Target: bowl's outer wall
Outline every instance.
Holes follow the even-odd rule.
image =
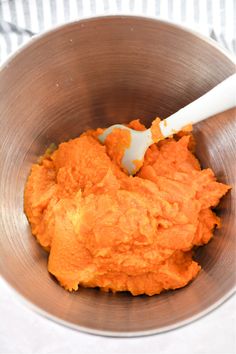
[[[234,188],[223,200],[219,209],[223,224],[221,229],[216,231],[214,239],[207,246],[200,249],[196,256],[203,267],[197,279],[184,289],[151,297],[133,297],[126,294],[109,294],[90,289],[81,289],[76,293],[67,293],[47,273],[47,256],[31,235],[28,224],[23,212],[23,189],[30,167],[52,142],[58,143],[77,136],[86,129],[126,122],[135,118],[142,118],[147,124],[156,116],[166,117],[206,92],[235,71],[233,62],[213,45],[189,32],[172,25],[142,18],[122,17],[111,17],[87,20],[67,25],[40,37],[17,54],[0,72],[0,147],[1,151],[0,170],[0,269],[3,276],[21,295],[45,312],[78,328],[94,332],[119,335],[151,333],[174,327],[193,318],[213,307],[232,291],[235,281],[235,222],[236,128],[235,111],[232,110],[199,124],[195,129],[198,144],[197,153],[203,165],[212,167],[220,181],[231,184]]]

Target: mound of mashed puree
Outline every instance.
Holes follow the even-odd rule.
[[[192,259],[194,247],[208,243],[212,236],[214,228],[220,224],[219,219],[211,209],[217,205],[220,199],[230,187],[217,181],[211,169],[201,169],[198,161],[192,152],[194,143],[191,133],[180,134],[171,139],[167,139],[151,146],[146,153],[143,166],[136,176],[128,176],[119,166],[119,158],[113,156],[117,140],[112,138],[112,134],[107,137],[104,147],[96,138],[99,130],[86,132],[77,138],[61,144],[53,153],[44,155],[39,164],[33,165],[25,187],[24,208],[34,234],[42,247],[49,252],[48,271],[55,276],[63,287],[69,290],[77,290],[79,286],[88,287],[98,287],[106,291],[129,291],[134,295],[145,294],[150,295],[159,294],[162,290],[181,288],[190,282],[200,272],[200,265]],[[128,125],[138,131],[146,128],[136,120]],[[126,147],[127,139],[119,139]]]

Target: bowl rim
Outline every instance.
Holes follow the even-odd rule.
[[[165,326],[158,329],[145,330],[141,331],[133,331],[127,332],[103,330],[96,330],[89,327],[81,326],[62,319],[49,313],[38,306],[28,299],[17,290],[16,287],[1,274],[0,275],[4,282],[11,290],[21,302],[36,313],[56,323],[80,332],[90,334],[109,337],[116,337],[125,338],[147,336],[158,334],[171,331],[175,329],[183,327],[200,319],[211,313],[216,309],[222,305],[228,300],[233,297],[236,292],[236,285],[233,285],[231,289],[221,298],[210,306],[197,314],[184,320],[179,321],[172,325]],[[236,57],[228,51],[222,47],[214,40],[205,36],[204,35],[186,27],[183,25],[174,23],[170,21],[164,20],[151,16],[127,14],[120,13],[120,14],[99,15],[84,17],[78,20],[70,21],[60,25],[57,25],[52,28],[31,37],[27,42],[20,45],[14,52],[9,54],[6,58],[0,65],[0,73],[8,68],[8,67],[18,54],[22,52],[32,45],[36,41],[62,29],[67,27],[86,22],[90,22],[98,20],[122,19],[124,20],[128,19],[145,20],[148,22],[158,22],[186,32],[198,38],[209,45],[213,47],[225,56],[236,66]]]
[[[63,320],[56,316],[49,313],[33,303],[31,300],[29,300],[16,290],[14,286],[7,281],[3,276],[2,278],[4,283],[12,292],[19,301],[21,303],[26,307],[35,313],[42,316],[42,317],[62,326],[82,333],[95,335],[98,336],[118,338],[126,338],[143,337],[157,335],[155,334],[167,333],[176,329],[179,329],[197,321],[200,319],[205,317],[221,306],[236,295],[236,287],[234,287],[220,299],[206,309],[191,317],[181,321],[175,323],[175,324],[162,327],[158,329],[154,329],[141,331],[135,331],[123,332],[119,331],[99,330],[93,329],[89,327],[77,325],[65,320]]]
[[[89,22],[95,20],[103,20],[110,19],[114,18],[125,19],[133,18],[139,20],[146,20],[152,22],[159,22],[184,31],[197,37],[206,43],[212,46],[219,51],[224,55],[236,66],[236,55],[230,52],[213,39],[202,34],[193,29],[191,29],[184,25],[175,23],[169,20],[160,19],[153,16],[140,15],[121,13],[119,14],[110,14],[106,15],[102,14],[87,16],[80,19],[67,22],[62,24],[56,25],[51,28],[39,33],[35,34],[31,37],[26,42],[19,45],[16,50],[11,53],[10,52],[1,64],[0,62],[0,72],[7,68],[11,62],[19,53],[28,48],[34,42],[50,34],[69,26],[74,25],[78,23],[85,22]]]

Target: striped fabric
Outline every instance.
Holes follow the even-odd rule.
[[[236,53],[236,0],[0,0],[0,62],[2,61],[21,44],[27,41],[31,36],[35,34],[51,28],[56,25],[75,20],[91,16],[106,14],[131,14],[148,16],[167,20],[184,25],[213,38],[217,41],[230,52]]]

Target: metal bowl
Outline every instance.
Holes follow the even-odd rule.
[[[179,290],[166,292],[154,297],[142,296],[134,297],[126,293],[103,293],[96,289],[81,289],[74,293],[69,293],[59,286],[47,271],[47,255],[32,237],[29,226],[23,211],[23,189],[31,166],[52,142],[58,143],[77,136],[87,129],[110,125],[116,122],[123,123],[140,116],[147,125],[156,115],[166,117],[206,92],[235,71],[235,63],[212,42],[174,25],[140,17],[111,16],[89,19],[65,25],[35,38],[8,61],[0,72],[0,146],[1,150],[0,171],[0,270],[3,277],[35,310],[49,318],[68,326],[91,333],[115,336],[131,336],[152,334],[175,328],[199,318],[225,301],[233,292],[235,285],[235,263],[236,197],[235,193],[236,159],[236,126],[235,111],[231,110],[197,125],[195,131],[198,145],[197,154],[203,166],[210,166],[215,172],[219,180],[233,186],[232,191],[222,200],[218,212],[222,219],[223,225],[209,244],[197,251],[196,257],[202,267],[200,274],[191,284]]]

